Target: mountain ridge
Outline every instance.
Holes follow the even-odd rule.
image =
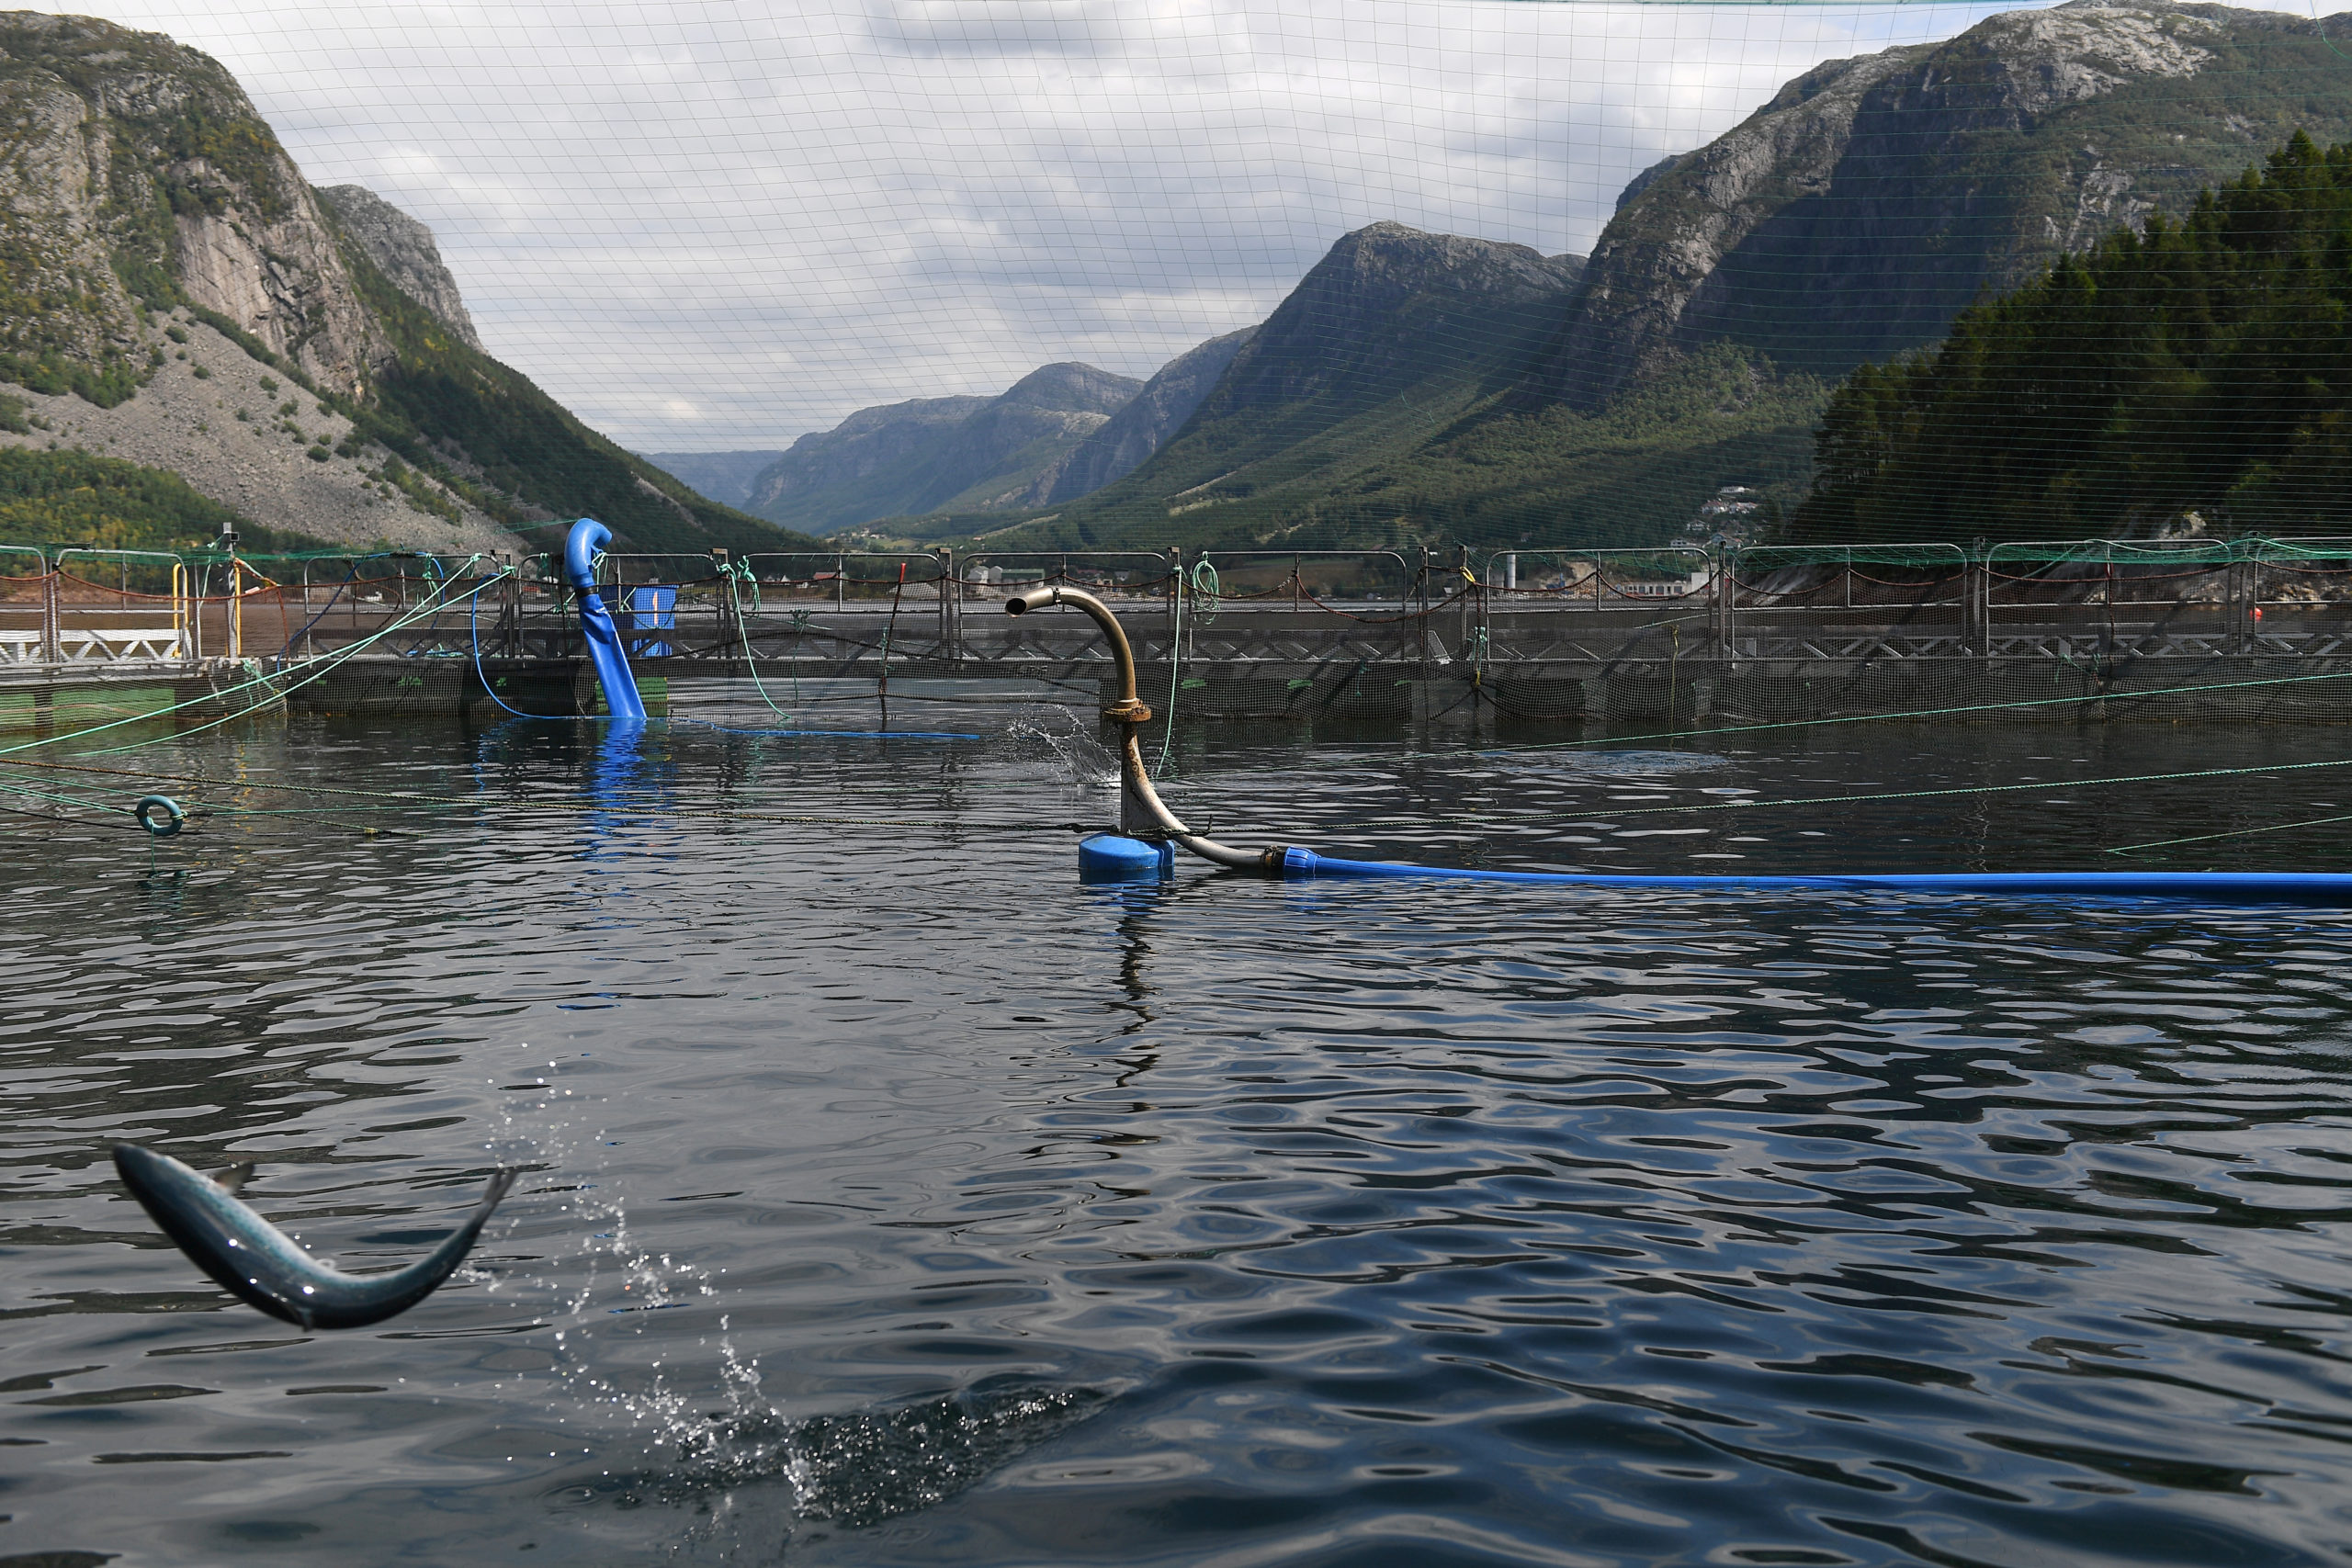
[[[2323,26],[2284,13],[2139,0],[2071,0],[2052,9],[1997,14],[1945,40],[1825,62],[1792,80],[1737,128],[1644,175],[1595,247],[1587,287],[1548,348],[1534,389],[1582,410],[1599,408],[1641,376],[1708,342],[1727,341],[1788,367],[1826,375],[1937,339],[1979,293],[2018,288],[2056,257],[2159,207],[2184,212],[2203,186],[2231,178],[2300,128],[2332,141],[2352,132],[2352,108]]]
[[[1102,489],[992,541],[1004,547],[1162,543],[1182,516],[1216,512],[1208,535],[1264,542],[1266,516],[1305,512],[1311,529],[1318,502],[1380,460],[1436,438],[1485,401],[1513,386],[1521,362],[1577,283],[1584,263],[1578,256],[1547,257],[1526,246],[1423,231],[1386,220],[1342,235],[1269,317],[1242,344],[1189,419],[1143,465]],[[1186,536],[1203,536],[1197,522],[1182,528]]]
[[[359,234],[307,183],[233,78],[217,61],[164,37],[92,18],[0,12],[0,157],[17,175],[12,201],[0,207],[0,378],[23,389],[0,423],[0,446],[77,446],[181,475],[200,493],[250,523],[329,543],[445,549],[529,549],[515,532],[560,514],[596,513],[637,548],[775,547],[789,537],[763,522],[714,503],[594,433],[522,375],[475,349],[453,281],[431,310],[408,289],[435,295],[447,275],[432,254],[438,280],[387,251],[409,288],[388,277]],[[378,223],[419,260],[430,231],[401,214]]]
[[[954,510],[975,511],[1033,504],[1048,492],[1064,459],[1143,389],[1145,383],[1076,362],[1059,362],[1035,369],[996,397],[959,396],[915,400],[855,411],[830,431],[803,435],[751,484],[747,507],[773,522],[829,534],[881,519]]]
[[[1936,341],[1973,298],[2028,280],[2064,250],[2157,209],[2184,209],[2200,185],[2224,182],[2307,122],[2323,140],[2352,140],[2352,108],[2333,37],[2352,34],[2352,21],[2145,0],[2074,0],[2052,10],[1999,14],[1945,39],[1825,62],[1797,75],[1732,131],[1637,174],[1582,273],[1523,344],[1486,354],[1475,397],[1458,395],[1466,364],[1424,385],[1393,387],[1387,417],[1330,422],[1310,414],[1318,394],[1301,384],[1261,403],[1251,430],[1217,418],[1246,392],[1242,355],[1192,425],[1125,479],[1001,536],[1035,543],[1378,544],[1413,538],[1496,545],[1641,543],[1675,533],[1722,486],[1748,486],[1785,511],[1812,483],[1814,435],[1832,380],[1870,358]]]

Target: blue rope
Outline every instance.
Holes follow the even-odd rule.
[[[503,580],[509,572],[503,572],[469,596],[469,638],[472,664],[478,682],[496,705],[512,716],[526,719],[550,719],[568,718],[572,716],[540,716],[526,714],[508,704],[501,697],[488,681],[482,667],[479,636],[479,597],[483,590]]]
[[[355,580],[357,567],[363,560],[373,557],[361,557],[353,558],[345,578],[337,584],[328,602],[300,628],[288,637],[278,656],[281,660],[289,656],[293,647],[331,611],[345,589]]]

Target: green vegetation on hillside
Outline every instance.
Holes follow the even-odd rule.
[[[118,549],[175,550],[209,546],[231,524],[241,535],[241,547],[251,554],[334,548],[321,540],[261,527],[198,493],[176,474],[74,449],[51,451],[0,447],[0,544],[69,546]],[[0,556],[0,572],[21,573],[30,562]]]
[[[397,363],[377,376],[369,400],[344,407],[362,439],[377,441],[407,462],[443,479],[504,525],[526,526],[535,505],[565,516],[594,515],[612,528],[624,549],[698,553],[717,545],[739,552],[812,547],[814,542],[699,495],[679,480],[588,428],[523,374],[472,348],[381,274],[356,244],[345,243],[343,253],[357,290],[395,346]]]
[[[1678,532],[1722,485],[1740,483],[1792,504],[1811,474],[1813,432],[1828,389],[1813,377],[1784,376],[1725,345],[1693,355],[1594,415],[1555,405],[1532,412],[1513,412],[1499,394],[1471,405],[1442,401],[1437,411],[1452,417],[1433,428],[1430,412],[1404,405],[1333,427],[1325,441],[1279,460],[1297,467],[1293,480],[1237,496],[1213,482],[1198,496],[1166,498],[1123,480],[1081,508],[990,540],[991,547],[1383,547],[1417,543],[1529,547],[1629,546],[1656,543]],[[1002,517],[969,523],[1004,527]]]
[[[2282,535],[2352,530],[2352,145],[2324,151],[2301,132],[2260,170],[2199,197],[2184,221],[2152,215],[2143,234],[2122,229],[2017,292],[1967,310],[1940,347],[1886,366],[1860,367],[1831,397],[1818,438],[1818,479],[1790,528],[1792,539],[1874,541],[1924,538],[2064,538],[2144,533],[2189,520],[2225,529]]]

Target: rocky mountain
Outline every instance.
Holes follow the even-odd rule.
[[[981,513],[1035,504],[1049,493],[1064,460],[1142,390],[1143,383],[1081,364],[1063,363],[1038,368],[999,396],[923,399],[857,412],[830,432],[804,435],[752,483],[748,509],[780,525],[828,535],[874,521],[943,513]]]
[[[748,503],[755,479],[786,455],[777,448],[710,452],[650,452],[639,455],[703,495],[726,505],[741,507]]]
[[[1973,299],[2025,284],[2060,254],[2083,250],[2118,224],[2137,224],[2154,208],[2185,213],[2201,187],[2232,178],[2301,128],[2326,142],[2352,132],[2352,96],[2343,93],[2345,63],[2314,21],[2288,13],[2132,0],[2073,0],[2053,9],[1997,15],[1949,40],[1826,62],[1791,82],[1738,128],[1644,175],[1594,250],[1588,283],[1547,353],[1534,386],[1583,410],[1603,407],[1635,379],[1706,344],[1730,343],[1785,367],[1830,374],[1937,340]],[[2328,32],[2352,33],[2344,18],[2329,18]]]
[[[1422,231],[1385,221],[1342,236],[1260,328],[1234,346],[1224,372],[1175,436],[1132,473],[1016,535],[1010,543],[1157,542],[1175,533],[1174,518],[1190,536],[1255,536],[1273,519],[1307,515],[1363,471],[1414,451],[1487,400],[1518,386],[1529,359],[1574,294],[1583,259],[1544,256],[1527,247]]]
[[[452,330],[468,347],[480,351],[482,346],[456,282],[443,262],[431,230],[363,186],[346,185],[312,189],[346,237],[358,245],[388,280]]]
[[[1126,478],[1009,536],[1044,543],[1341,544],[1430,537],[1486,544],[1643,544],[1678,529],[1722,486],[1752,487],[1783,508],[1807,492],[1814,435],[1831,382],[1859,364],[1936,342],[1971,300],[2030,281],[2056,258],[2157,209],[2185,212],[2201,186],[2227,182],[2301,128],[2324,141],[2352,137],[2352,96],[2342,92],[2352,20],[2147,0],[2075,0],[2052,9],[1996,16],[1949,39],[1826,62],[1795,78],[1740,125],[1709,144],[1661,161],[1631,181],[1577,284],[1409,347],[1411,320],[1447,296],[1422,290],[1451,264],[1393,230],[1402,289],[1352,288],[1345,240],[1239,355],[1186,430]],[[1301,321],[1329,315],[1330,337],[1275,329],[1285,312]],[[1356,409],[1338,418],[1338,387],[1360,389]]]
[[[0,164],[8,176],[0,212],[0,445],[63,462],[73,447],[115,461],[75,469],[128,486],[141,470],[168,470],[207,503],[290,537],[438,549],[516,548],[538,522],[593,512],[638,548],[757,547],[780,542],[773,526],[716,504],[594,434],[518,373],[482,354],[428,233],[379,201],[313,191],[223,67],[171,39],[87,18],[0,12]],[[153,499],[172,487],[138,479]]]
[[[1126,475],[1157,452],[1192,416],[1257,329],[1247,328],[1209,340],[1170,361],[1145,383],[1138,393],[1069,454],[1060,464],[1038,503],[1048,505],[1081,498]]]

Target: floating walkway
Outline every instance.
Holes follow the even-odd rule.
[[[765,556],[599,554],[516,561],[398,554],[284,557],[27,549],[0,607],[0,727],[32,727],[74,693],[99,701],[130,684],[218,680],[228,666],[305,671],[287,697],[295,709],[349,714],[601,711],[595,649],[625,654],[650,714],[684,683],[707,680],[906,682],[1016,679],[1110,698],[1114,670],[1094,628],[1059,616],[1008,621],[998,606],[1021,586],[1062,583],[1097,597],[1128,638],[1142,691],[1182,716],[1497,728],[1530,723],[1690,728],[1914,713],[1943,721],[2337,721],[2352,716],[2352,540],[1959,547],[1666,549],[1436,557],[1388,551],[803,554]],[[577,612],[589,596],[604,610],[610,638],[595,644]]]

